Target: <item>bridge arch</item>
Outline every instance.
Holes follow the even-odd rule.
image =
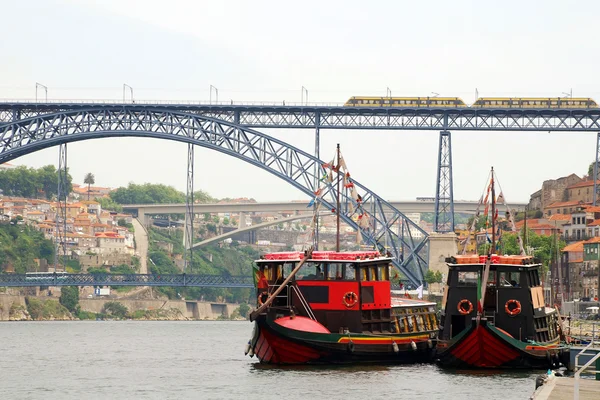
[[[20,156],[63,143],[110,137],[145,137],[172,140],[188,143],[215,150],[242,160],[261,168],[286,181],[313,198],[320,178],[326,172],[321,161],[309,154],[280,140],[241,125],[197,114],[179,112],[167,109],[121,105],[112,107],[105,106],[51,113],[0,125],[0,164]],[[357,216],[354,201],[346,190],[340,192],[340,216],[349,226],[359,231],[364,242],[390,254],[396,267],[414,284],[421,284],[428,261],[428,235],[401,212],[363,185],[352,180],[362,197],[363,208],[369,216],[369,226],[360,227],[355,220]],[[327,210],[335,208],[336,186],[329,183],[319,200]]]

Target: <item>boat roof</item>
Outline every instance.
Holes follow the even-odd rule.
[[[342,252],[330,251],[313,251],[311,258],[307,259],[307,261],[319,261],[342,262],[346,261],[361,262],[384,261],[391,261],[391,257],[383,256],[377,251],[346,251]],[[258,262],[282,261],[286,262],[297,262],[303,260],[305,257],[305,253],[301,251],[294,251],[292,252],[277,252],[264,254]]]
[[[501,255],[493,254],[491,257],[491,265],[495,266],[499,265],[513,267],[538,267],[541,265],[537,262],[535,262],[533,256],[513,255]],[[449,267],[469,265],[483,265],[487,262],[488,256],[486,255],[457,255],[452,257],[447,258],[446,261]]]

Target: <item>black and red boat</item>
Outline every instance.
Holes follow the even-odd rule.
[[[436,359],[442,366],[465,368],[554,368],[560,363],[568,365],[569,349],[562,344],[557,312],[555,308],[546,307],[539,275],[540,264],[534,262],[531,256],[503,256],[491,255],[488,262],[488,256],[454,256],[449,261],[448,285],[442,304],[443,309],[436,351]],[[478,310],[480,302],[479,290],[486,290],[482,310]],[[487,264],[489,269],[487,283],[482,285],[482,280]]]
[[[461,255],[447,259],[449,271],[442,305],[443,309],[436,350],[436,359],[441,366],[465,368],[554,368],[561,363],[568,365],[569,349],[561,343],[562,334],[557,309],[546,306],[540,276],[541,265],[530,256],[524,255],[523,246],[520,239],[521,255],[510,255],[500,256],[495,254],[496,239],[495,228],[497,215],[494,185],[494,174],[492,169],[491,178],[483,204],[487,203],[490,192],[492,197],[491,218],[491,237],[487,255]],[[512,222],[509,212],[508,221]],[[499,199],[504,198],[501,192]],[[486,205],[485,216],[488,210]]]
[[[247,350],[250,355],[256,355],[262,363],[284,364],[343,363],[398,363],[431,361],[435,336],[438,326],[434,303],[404,298],[392,298],[389,275],[392,260],[374,251],[352,252],[316,251],[307,253],[299,252],[269,253],[257,261],[258,287],[257,291],[258,307],[250,316],[255,325]]]

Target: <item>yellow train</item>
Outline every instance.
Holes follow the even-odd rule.
[[[572,109],[599,108],[598,104],[591,98],[538,98],[534,97],[528,98],[490,97],[490,98],[478,98],[470,107],[477,108],[563,108]],[[447,108],[460,108],[469,107],[463,100],[457,97],[377,97],[353,96],[343,105],[347,107],[391,107],[426,108],[436,107]]]
[[[447,97],[371,97],[353,96],[343,106],[387,107],[466,107],[466,105],[461,98],[454,97],[453,98]]]

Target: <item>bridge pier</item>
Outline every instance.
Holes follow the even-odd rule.
[[[429,269],[434,272],[439,271],[443,274],[443,283],[439,287],[441,292],[443,292],[442,288],[445,286],[445,281],[448,276],[448,267],[445,261],[445,258],[458,254],[457,245],[458,240],[455,232],[441,233],[437,233],[435,232],[430,234],[429,241],[430,248],[429,249]]]
[[[451,135],[448,130],[440,131],[438,155],[438,165],[436,185],[434,228],[435,232],[441,233],[450,232],[454,232],[454,212],[453,189],[452,164],[451,145]],[[447,125],[447,120],[444,124]]]

